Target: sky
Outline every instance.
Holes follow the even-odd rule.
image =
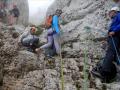
[[[47,9],[54,1],[55,0],[28,0],[29,4],[29,21],[33,23],[38,24],[42,21],[46,13]]]

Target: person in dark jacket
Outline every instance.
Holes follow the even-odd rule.
[[[20,12],[17,6],[15,5],[13,5],[13,9],[9,11],[9,12],[11,16],[11,20],[10,18],[11,22],[10,24],[17,24],[18,23],[19,15],[20,17]]]
[[[120,16],[119,7],[114,7],[110,10],[109,15],[112,20],[112,22],[109,29],[108,34],[108,48],[105,56],[103,61],[102,62],[100,66],[100,64],[98,65],[91,71],[93,75],[101,78],[104,79],[104,82],[108,82],[115,77],[117,72],[116,69],[115,64],[114,66],[113,61],[118,62],[119,49],[120,43]]]
[[[0,21],[4,22],[6,20],[4,20],[6,17],[6,11],[3,5],[1,3],[0,8]]]

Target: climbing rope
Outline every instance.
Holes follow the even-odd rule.
[[[115,51],[117,56],[118,64],[120,64],[120,60],[118,52],[113,38],[111,35],[112,42],[114,46]]]
[[[60,55],[58,56],[60,56],[61,68],[61,90],[64,90],[64,81],[63,68],[63,62],[62,55],[62,51],[61,38],[61,34],[59,39],[60,49]]]

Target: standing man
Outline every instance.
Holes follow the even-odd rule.
[[[12,24],[17,24],[18,23],[18,19],[20,15],[20,12],[17,6],[15,5],[13,5],[13,8],[10,12],[10,16],[11,14],[13,18],[12,19],[13,23],[12,21]]]
[[[0,7],[0,21],[5,22],[6,14],[6,12],[3,4],[1,4]]]
[[[61,45],[60,38],[60,31],[59,18],[62,13],[62,10],[57,9],[55,13],[52,17],[52,21],[50,18],[51,24],[50,26],[52,26],[48,28],[47,36],[48,38],[48,43],[44,45],[37,49],[36,48],[36,52],[38,52],[42,49],[48,48],[52,48],[54,52],[55,51],[55,54],[61,55],[60,54],[61,47],[60,43]],[[48,25],[49,27],[49,24]],[[55,50],[54,49],[55,47]]]
[[[108,34],[108,48],[105,56],[103,61],[97,65],[96,66],[91,72],[94,76],[101,78],[103,81],[104,82],[108,82],[114,78],[115,78],[117,72],[116,69],[115,64],[114,66],[113,61],[118,62],[118,58],[119,60],[118,56],[120,53],[119,54],[120,39],[120,16],[119,7],[114,7],[110,10],[109,15],[112,20],[112,22],[109,29]]]
[[[60,43],[61,43],[60,38],[60,29],[59,22],[59,18],[62,13],[62,10],[58,9],[57,9],[54,16],[53,15],[52,27],[54,32],[53,36],[55,49],[56,49],[56,52],[59,56],[61,47],[59,46],[61,46]]]

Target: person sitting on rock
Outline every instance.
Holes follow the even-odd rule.
[[[37,32],[37,28],[35,26],[31,26],[33,27],[30,27],[30,29],[26,30],[25,31],[19,38],[18,44],[21,45],[21,44],[29,49],[28,50],[28,51],[33,52],[35,52],[35,49],[39,47],[39,38],[35,33]]]
[[[105,82],[109,82],[113,79],[115,78],[117,72],[116,70],[115,63],[114,65],[113,61],[118,63],[119,65],[120,63],[120,62],[117,61],[120,61],[119,58],[119,54],[120,54],[119,50],[120,42],[120,16],[119,7],[114,7],[110,10],[109,15],[112,20],[112,22],[109,29],[108,34],[108,46],[106,54],[103,61],[102,59],[100,62],[100,64],[99,62],[95,68],[93,68],[93,70],[91,72],[93,76],[95,76],[101,78],[102,81]]]

